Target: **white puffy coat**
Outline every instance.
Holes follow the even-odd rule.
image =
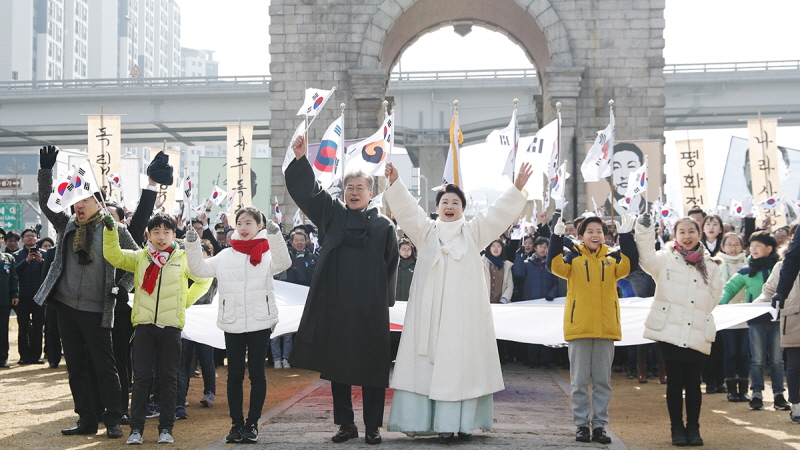
[[[722,274],[716,259],[712,259],[705,247],[701,246],[705,252],[704,258],[708,274],[708,285],[706,285],[696,267],[685,262],[682,256],[674,250],[671,243],[667,244],[666,248],[659,251],[655,251],[655,234],[652,227],[646,228],[637,223],[635,237],[641,269],[653,277],[656,283],[656,288],[653,302],[645,323],[644,337],[652,340],[666,342],[680,347],[693,349],[705,354],[710,354],[711,344],[715,339],[716,329],[712,312],[721,297],[723,284]]]
[[[217,327],[226,332],[238,334],[271,328],[278,323],[278,309],[275,302],[273,280],[273,275],[288,269],[291,265],[291,260],[285,243],[281,234],[267,234],[265,230],[261,230],[254,239],[267,238],[270,249],[263,254],[261,263],[255,266],[251,265],[249,255],[235,251],[233,248],[226,248],[212,258],[204,259],[200,241],[186,242],[186,254],[190,271],[194,276],[207,278],[216,277],[218,284],[218,308]],[[239,239],[238,233],[234,233],[231,239]]]

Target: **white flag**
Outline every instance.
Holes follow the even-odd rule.
[[[305,101],[298,111],[297,115],[304,115],[309,117],[316,116],[331,96],[333,95],[335,88],[330,90],[326,90],[311,88],[305,90]]]
[[[517,121],[517,112],[515,107],[511,120],[508,126],[504,129],[492,131],[486,138],[486,143],[498,149],[502,152],[507,154],[507,159],[502,174],[513,181],[514,173],[516,166],[516,160],[519,138],[519,129]]]
[[[585,182],[594,182],[607,177],[611,176],[613,168],[611,162],[613,159],[613,148],[615,136],[615,121],[613,108],[610,113],[610,124],[603,130],[599,131],[594,143],[587,153],[586,158],[582,164],[581,171]]]
[[[216,184],[209,199],[213,202],[214,202],[218,207],[226,196],[228,194],[218,186]]]
[[[118,189],[121,189],[121,183],[120,174],[118,173],[111,173],[106,176],[106,178],[112,186]]]
[[[632,199],[634,195],[640,195],[648,190],[648,160],[646,157],[644,164],[631,175],[629,176],[628,180],[627,189],[625,197],[631,199]]]
[[[283,216],[283,215],[280,209],[278,199],[276,195],[275,197],[275,205],[274,212],[276,220],[276,223],[280,224],[282,222]]]
[[[800,216],[800,201],[796,200],[790,200],[787,198],[783,203],[788,204],[793,211],[795,216],[795,220],[797,220]]]
[[[235,200],[241,192],[240,190],[233,190],[227,197],[226,206],[225,211],[230,211],[232,207]]]
[[[758,207],[770,210],[776,210],[781,204],[785,197],[772,196],[755,205]]]
[[[524,231],[523,226],[524,218],[520,217],[517,222],[517,224],[513,226],[512,231],[510,237],[511,240],[521,240],[524,236]]]
[[[385,169],[386,157],[390,143],[392,143],[394,134],[394,114],[390,114],[386,119],[378,131],[368,138],[357,143],[347,147],[346,153],[344,173],[360,169],[368,175],[382,175]]]
[[[48,207],[55,212],[61,212],[67,209],[75,203],[91,196],[96,192],[99,192],[99,186],[95,179],[91,164],[87,160],[79,166],[74,168],[71,174],[64,178],[54,185],[48,200]]]
[[[534,137],[531,143],[524,151],[517,154],[517,167],[523,162],[527,162],[531,164],[535,171],[546,173],[552,178],[551,170],[544,170],[548,167],[554,153],[556,156],[556,164],[552,172],[554,174],[558,164],[557,151],[558,153],[558,120],[556,119],[549,123],[538,131]]]
[[[282,172],[285,173],[286,169],[296,157],[294,152],[292,149],[292,143],[300,136],[305,134],[306,128],[306,124],[303,120],[298,126],[295,131],[288,145],[284,160],[282,164]]]
[[[183,206],[182,215],[184,219],[189,219],[192,212],[191,203],[193,196],[193,185],[189,173],[188,168],[184,168],[184,174],[182,182],[182,194]]]
[[[562,163],[551,180],[549,189],[550,193],[550,197],[554,200],[564,199],[566,181],[570,175],[566,170],[566,162]]]
[[[336,173],[336,167],[339,162],[344,146],[343,124],[344,116],[342,115],[329,126],[324,135],[315,156],[309,155],[309,159],[322,189],[327,190],[333,182],[334,177]]]
[[[301,210],[298,208],[293,218],[293,227],[297,227],[298,226],[303,225],[303,223],[301,214],[302,214]]]
[[[730,209],[729,210],[729,214],[730,216],[739,217],[744,217],[745,215],[741,202],[737,201],[738,200],[731,199]]]
[[[592,197],[593,210],[596,216],[599,217],[603,218],[604,216],[603,212],[597,205],[595,201],[594,197]]]
[[[460,121],[458,112],[455,112],[452,118],[449,133],[450,146],[443,175],[442,184],[455,184],[464,190],[462,168],[460,157],[461,151],[460,146],[463,141],[463,136],[460,127]]]

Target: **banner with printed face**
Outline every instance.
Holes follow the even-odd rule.
[[[706,181],[704,158],[704,148],[702,139],[676,141],[676,154],[678,159],[678,163],[682,196],[680,201],[672,203],[677,207],[679,203],[683,208],[682,212],[684,215],[692,208],[696,206],[704,210],[708,207],[713,205],[708,196]]]
[[[659,140],[642,140],[640,141],[616,141],[614,147],[614,156],[612,166],[612,176],[599,181],[586,183],[586,197],[584,205],[587,210],[593,210],[592,203],[592,196],[602,209],[606,217],[612,217],[612,198],[613,200],[613,216],[618,220],[622,214],[648,211],[652,202],[658,197],[659,188],[663,185],[663,143]],[[622,203],[627,191],[629,180],[644,163],[646,155],[649,160],[648,189],[644,194],[644,198],[637,196],[631,201],[630,209],[626,209]],[[589,151],[594,142],[585,142],[585,151]],[[613,179],[613,193],[611,188]]]
[[[112,173],[120,173],[121,169],[120,163],[121,149],[121,121],[119,115],[88,115],[88,138],[87,142],[88,156],[94,170],[95,177],[98,181],[102,192],[110,199],[114,193],[119,196],[118,190],[105,177]]]
[[[249,187],[251,184],[251,170],[253,126],[246,126],[236,125],[227,127],[227,191],[231,192],[238,189],[240,193],[233,203],[231,209],[228,213],[232,214],[239,209],[245,206],[252,206],[252,193]]]
[[[757,204],[771,197],[782,195],[778,159],[778,149],[776,141],[777,119],[748,120],[750,177],[754,204]],[[772,217],[773,229],[781,227],[786,224],[785,216]],[[774,214],[762,208],[762,214]]]

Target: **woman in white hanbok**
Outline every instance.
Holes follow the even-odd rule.
[[[387,430],[403,432],[410,436],[438,434],[444,440],[452,439],[457,432],[461,438],[468,438],[475,429],[489,430],[493,428],[492,394],[504,388],[485,276],[480,251],[505,231],[521,213],[527,201],[527,194],[523,189],[531,173],[530,164],[523,164],[514,184],[490,206],[467,222],[462,215],[467,202],[462,190],[454,185],[446,185],[436,196],[438,219],[431,220],[398,177],[397,169],[389,162],[385,173],[391,185],[384,194],[384,198],[399,226],[418,248],[417,264],[410,290],[403,330],[390,387],[395,390]]]

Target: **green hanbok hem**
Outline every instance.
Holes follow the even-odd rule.
[[[402,432],[411,437],[436,435],[442,433],[464,433],[471,434],[478,429],[489,431],[493,429],[493,394],[488,394],[478,398],[459,401],[440,401],[432,400],[427,396],[395,389],[387,430]]]

